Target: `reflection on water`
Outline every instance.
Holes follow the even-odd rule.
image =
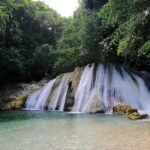
[[[72,114],[48,112],[34,112],[16,111],[14,112],[10,111],[0,112],[0,150],[150,150],[150,126],[149,122],[143,122],[131,121],[124,117],[107,115],[94,115]]]

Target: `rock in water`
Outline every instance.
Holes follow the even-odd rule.
[[[129,111],[134,110],[130,107],[132,106],[126,105],[117,105],[113,107],[113,112],[114,114],[125,115],[127,114],[128,110],[131,110]]]
[[[116,114],[123,115],[127,115],[129,119],[133,120],[142,119],[148,119],[149,117],[149,115],[145,114],[139,114],[137,109],[135,109],[128,105],[118,105],[114,107],[113,108],[113,113]]]
[[[139,114],[138,112],[134,112],[134,113],[128,115],[128,118],[132,120],[144,119],[148,119],[149,117],[149,115],[145,114]]]

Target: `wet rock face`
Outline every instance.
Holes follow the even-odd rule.
[[[79,83],[83,69],[84,68],[76,67],[74,71],[71,76],[70,81],[68,83],[68,92],[66,97],[65,108],[64,106],[64,111],[71,111],[74,104],[74,99],[75,93]]]
[[[68,111],[69,110],[73,107],[74,103],[74,97],[73,97],[68,93],[70,92],[68,92],[65,104],[64,109],[64,110]]]
[[[79,83],[83,70],[83,68],[78,67],[77,66],[72,74],[70,81],[71,84],[70,89],[71,89],[71,93],[72,97],[74,96]]]

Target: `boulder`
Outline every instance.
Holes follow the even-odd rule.
[[[133,111],[134,111],[132,107],[128,105],[118,105],[114,107],[113,108],[113,112],[114,114],[125,115],[130,112]]]
[[[128,115],[128,118],[132,120],[144,119],[148,119],[149,117],[149,115],[145,114],[139,114],[138,112],[134,112],[134,113]]]
[[[141,119],[145,119],[149,118],[149,115],[145,114],[139,114],[137,109],[135,109],[128,105],[118,105],[114,107],[113,108],[113,113],[116,114],[123,115],[127,115],[129,119],[134,120]]]

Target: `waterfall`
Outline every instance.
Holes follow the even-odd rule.
[[[98,112],[110,112],[115,105],[120,104],[126,104],[131,106],[136,109],[150,113],[150,93],[149,89],[150,85],[146,85],[146,81],[143,76],[128,70],[123,67],[118,65],[108,64],[102,64],[94,65],[96,64],[91,64],[84,67],[82,72],[79,73],[82,75],[75,75],[78,73],[76,71],[71,73],[66,73],[59,76],[52,80],[44,86],[41,90],[34,93],[29,97],[26,103],[26,109],[42,109],[47,108],[50,110],[58,110],[63,111],[66,106],[67,101],[72,101],[72,112],[85,112],[89,113],[89,112],[93,113]],[[74,79],[75,80],[79,80],[78,84],[74,87],[69,83],[75,83]],[[69,99],[67,95],[74,97]],[[78,78],[74,76],[78,76],[79,77]]]
[[[90,94],[90,92],[93,86],[93,76],[94,64],[92,64],[91,68],[90,65],[86,66],[81,77],[81,79],[78,86],[77,90],[75,94],[75,103],[73,109],[73,111],[78,112],[80,112],[81,111],[84,104],[88,99],[88,98]]]
[[[58,87],[55,89],[51,97],[51,101],[48,106],[49,109],[52,110],[56,110],[57,105],[58,106],[58,110],[63,111],[64,106],[65,102],[68,89],[68,85],[69,79],[71,75],[72,74],[67,73],[69,74],[65,74],[62,78],[62,80]]]
[[[27,99],[26,108],[28,109],[43,110],[46,104],[48,98],[51,92],[53,86],[56,80],[57,79],[53,79],[53,80],[49,82],[49,83],[45,85],[41,91],[36,92]]]
[[[106,65],[107,66],[100,64],[97,66],[96,74],[97,75],[93,76],[94,73],[93,68],[94,63],[92,66],[86,66],[82,75],[81,78],[79,85],[75,94],[75,104],[73,108],[73,111],[77,111],[86,112],[86,109],[89,109],[90,104],[92,108],[91,99],[92,98],[94,104],[95,100],[95,99],[99,98],[99,101],[103,102],[104,108],[107,112],[112,110],[113,106],[117,105],[118,104],[127,104],[133,107],[134,108],[148,112],[150,109],[150,92],[146,86],[144,80],[139,76],[131,72],[129,72],[122,67],[119,66],[118,68],[114,65],[110,64]],[[84,105],[84,109],[82,109],[82,105],[84,100],[86,102]],[[95,82],[94,86],[92,86],[93,82],[94,80]],[[95,77],[95,79],[92,78]]]
[[[68,85],[69,79],[71,75],[70,73],[66,73],[62,78],[60,84],[54,88],[55,85],[58,80],[58,77],[48,82],[41,90],[34,93],[30,96],[28,98],[26,104],[26,109],[31,110],[42,110],[46,108],[50,109],[51,110],[56,110],[56,108],[58,105],[59,102],[60,104],[60,105],[58,109],[61,111],[63,111],[64,106],[68,89]]]
[[[36,103],[37,98],[40,92],[41,91],[38,91],[34,93],[30,96],[28,98],[26,102],[26,107],[29,111],[31,109],[32,110],[36,108],[34,107]]]

